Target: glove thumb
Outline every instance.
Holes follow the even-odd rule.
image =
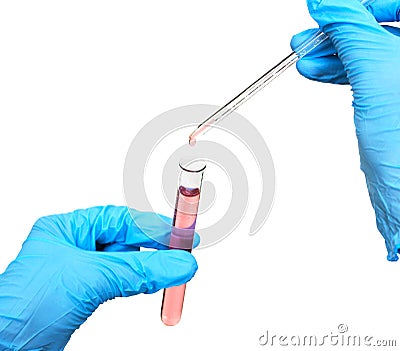
[[[375,43],[382,41],[382,35],[391,35],[381,27],[375,18],[359,0],[307,0],[308,9],[311,15],[321,28],[330,38],[340,54],[349,44],[354,48],[360,49],[359,53],[360,57],[366,54],[371,47],[371,41]],[[341,58],[346,60],[346,56]]]
[[[131,252],[94,252],[96,255],[95,263],[96,277],[97,284],[93,284],[96,288],[97,294],[103,302],[116,297],[129,296],[135,295],[141,293],[153,293],[163,288],[184,284],[192,278],[197,270],[197,264],[194,256],[190,253],[183,250],[161,250],[157,251]]]
[[[324,32],[330,36],[336,33],[337,25],[341,25],[345,24],[349,26],[348,29],[353,28],[353,30],[357,30],[360,26],[364,28],[363,33],[366,26],[374,29],[380,27],[375,18],[359,0],[307,0],[307,4],[310,14]]]
[[[338,53],[340,59],[343,64],[348,79],[353,88],[355,100],[359,97],[365,95],[365,89],[369,86],[366,82],[375,81],[378,76],[380,79],[375,87],[378,95],[386,88],[386,78],[391,78],[393,63],[393,56],[392,52],[398,45],[398,38],[384,29],[377,21],[373,15],[357,0],[307,0],[309,11],[312,17],[316,20],[320,27],[330,38]]]

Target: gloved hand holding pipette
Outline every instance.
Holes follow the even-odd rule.
[[[354,117],[361,161],[361,168],[365,174],[370,197],[376,216],[377,227],[385,239],[389,261],[398,261],[397,253],[400,248],[400,36],[400,29],[392,27],[382,27],[378,22],[400,21],[400,0],[380,0],[370,1],[366,9],[358,0],[307,0],[311,16],[316,20],[319,26],[330,38],[330,42],[318,47],[297,63],[297,68],[303,76],[317,81],[351,85],[354,99]],[[294,36],[291,44],[294,49],[315,31],[309,30]]]
[[[160,289],[183,284],[193,277],[197,268],[196,260],[189,252],[178,250],[162,250],[168,248],[158,242],[166,242],[165,237],[169,236],[171,231],[170,220],[165,217],[160,218],[156,214],[129,210],[125,207],[106,206],[75,211],[67,214],[44,217],[38,220],[33,227],[18,256],[0,277],[0,351],[23,350],[43,350],[56,351],[63,350],[72,334],[94,311],[101,303],[116,297],[129,296],[141,293],[153,293]],[[139,252],[140,246],[160,250]],[[195,245],[199,244],[199,236],[195,235]]]

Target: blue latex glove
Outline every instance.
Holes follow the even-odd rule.
[[[330,39],[297,63],[297,67],[300,73],[307,78],[319,81],[352,85],[354,116],[362,170],[365,174],[370,197],[376,216],[377,227],[384,237],[388,253],[387,260],[398,261],[397,253],[400,247],[400,37],[400,29],[391,27],[382,27],[378,22],[399,21],[400,11],[400,0],[374,0],[365,8],[358,0],[307,0],[308,6],[311,15]],[[291,44],[293,49],[316,31],[309,30],[293,37]]]
[[[139,251],[140,247],[167,249],[148,236],[164,239],[170,235],[170,226],[161,221],[156,214],[129,210],[125,207],[108,206],[76,211],[68,214],[56,215],[40,218],[33,227],[18,256],[0,277],[0,350],[36,350],[63,350],[72,334],[95,310],[102,303],[116,297],[129,296],[141,293],[152,293],[164,288],[185,283],[192,278],[197,269],[196,261],[189,252],[177,250],[151,251]],[[138,227],[145,228],[146,236]],[[195,241],[200,242],[197,235]]]

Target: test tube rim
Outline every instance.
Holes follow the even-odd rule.
[[[206,168],[207,164],[206,164],[205,160],[200,159],[186,158],[187,157],[183,158],[179,161],[179,166],[183,171],[191,173],[198,173],[203,172]],[[200,163],[200,165],[202,165],[195,169],[191,168],[187,168],[194,163],[198,163],[196,162]]]

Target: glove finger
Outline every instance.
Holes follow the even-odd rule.
[[[306,58],[313,57],[323,57],[332,55],[336,53],[336,49],[330,39],[327,39],[320,44],[312,50],[305,56]],[[320,29],[308,29],[304,31],[293,36],[291,40],[290,45],[293,51],[297,52],[297,49],[301,47],[305,43],[311,39]]]
[[[97,245],[98,247],[114,242],[117,237],[125,234],[129,227],[129,213],[126,207],[121,207],[109,206],[103,207],[99,206],[86,209],[80,209],[70,213],[53,215],[43,217],[37,220],[31,231],[30,235],[35,237],[47,235],[57,239],[61,239],[68,244],[87,250],[95,251]],[[105,240],[107,236],[110,240]]]
[[[309,79],[320,82],[326,82],[338,84],[348,84],[347,77],[342,63],[336,55],[336,49],[330,39],[327,39],[297,62],[296,66],[300,74]],[[292,37],[291,43],[291,48],[295,51],[314,36],[319,30],[317,29],[308,29]]]
[[[309,79],[315,81],[327,83],[342,84],[349,84],[344,68],[342,63],[337,56],[332,55],[327,57],[307,58],[307,57],[297,62],[296,66],[300,74]]]
[[[159,214],[148,212],[141,212],[130,208],[130,213],[134,223],[145,235],[135,237],[134,243],[142,247],[161,249],[167,249],[169,245],[170,235],[172,227],[172,219],[168,217]],[[200,237],[198,233],[194,233],[193,243],[193,247],[197,247],[200,242]],[[128,240],[125,240],[125,243],[134,244]]]
[[[92,277],[98,282],[92,286],[101,300],[105,301],[116,297],[129,296],[141,293],[153,293],[161,289],[184,284],[192,278],[197,270],[197,263],[193,255],[188,252],[181,250],[169,250],[165,251],[149,251],[133,253],[122,252],[118,253],[92,253],[91,260],[95,263],[96,270]]]
[[[40,218],[35,224],[30,235],[33,236],[51,236],[54,238],[60,239],[69,244],[87,250],[94,251],[98,248],[103,248],[111,244],[117,243],[121,245],[160,249],[164,249],[168,247],[171,230],[171,219],[167,217],[151,212],[142,212],[122,206],[107,206],[103,207],[99,206],[81,210],[77,210],[71,213],[49,216]],[[194,235],[194,244],[198,245],[200,241],[198,234]]]
[[[378,22],[389,22],[400,21],[400,0],[376,0],[368,3],[366,7],[370,13],[371,12]]]
[[[158,243],[150,239],[149,243],[144,242],[139,246],[135,245],[131,245],[123,243],[114,243],[103,245],[96,243],[96,251],[113,252],[122,252],[139,251],[140,247],[151,248],[160,250],[164,250],[169,249],[169,246]],[[193,244],[193,248],[196,248],[200,243],[200,237],[198,233],[194,233]]]

